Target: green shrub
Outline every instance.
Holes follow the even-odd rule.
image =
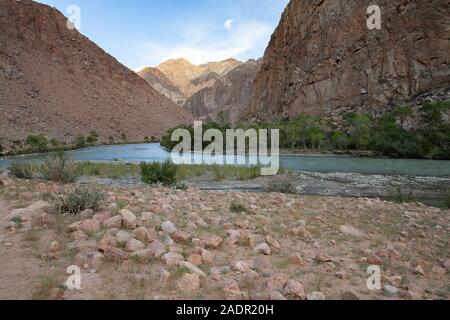
[[[162,163],[141,163],[140,167],[141,169],[141,177],[143,182],[147,184],[155,184],[160,183],[166,186],[170,186],[176,184],[177,166],[173,164],[168,161]]]
[[[417,202],[418,200],[417,198],[412,191],[404,192],[402,189],[398,188],[393,194],[390,199],[394,202],[399,203],[406,203]]]
[[[26,138],[25,143],[26,145],[30,146],[32,151],[37,152],[46,152],[48,149],[48,142],[46,138],[44,136],[40,135],[30,135]]]
[[[39,170],[45,180],[53,181],[60,183],[72,183],[76,181],[78,177],[77,167],[75,162],[67,157],[63,152],[59,152],[56,156],[47,158],[44,162],[40,167]]]
[[[75,139],[73,143],[76,148],[85,148],[87,146],[87,142],[85,137],[82,135],[78,135]]]
[[[86,187],[81,187],[71,190],[65,191],[57,195],[52,195],[50,196],[54,206],[55,211],[59,213],[65,213],[78,214],[84,210],[89,209],[96,210],[104,198],[103,194],[95,190],[90,189]]]
[[[247,208],[243,205],[242,204],[237,202],[233,202],[230,207],[230,211],[234,213],[244,213],[248,212]]]
[[[179,183],[175,185],[174,188],[176,190],[187,191],[189,188],[187,184],[183,183]]]
[[[281,193],[288,194],[297,194],[298,192],[295,186],[292,182],[287,179],[284,179],[280,181],[270,181],[265,188],[267,192]]]
[[[22,179],[30,179],[33,177],[33,173],[29,167],[29,166],[25,164],[13,163],[9,166],[9,168],[8,169],[11,175],[17,178]]]

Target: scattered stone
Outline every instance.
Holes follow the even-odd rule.
[[[204,249],[202,249],[201,252],[201,257],[204,264],[213,264],[214,260],[214,254],[208,250]]]
[[[182,231],[177,231],[171,235],[172,238],[176,243],[181,244],[187,244],[192,237],[189,233]]]
[[[58,241],[53,241],[50,245],[50,252],[56,253],[54,252],[59,252],[61,249],[60,245]]]
[[[123,219],[123,225],[124,227],[129,229],[133,229],[137,227],[137,217],[131,211],[124,209],[123,209],[119,212]]]
[[[232,301],[233,300],[248,300],[250,296],[246,293],[241,291],[236,281],[232,280],[233,281],[228,282],[223,289],[224,295],[226,300]]]
[[[295,300],[304,300],[306,297],[304,289],[302,284],[299,282],[295,280],[288,280],[285,285],[283,289],[283,293],[288,297]]]
[[[179,264],[180,262],[184,261],[184,257],[178,253],[170,252],[163,255],[163,259],[166,265],[169,266],[175,266]]]
[[[197,292],[200,288],[200,284],[201,286],[199,275],[195,274],[186,273],[178,280],[177,285],[179,290],[183,292]]]
[[[141,249],[143,250],[138,250],[131,254],[131,258],[132,258],[139,263],[144,264],[148,264],[150,261],[153,255],[151,250],[149,249]]]
[[[72,234],[72,239],[75,241],[82,241],[87,240],[90,238],[82,231],[74,231]]]
[[[161,224],[161,230],[169,234],[173,234],[178,231],[174,224],[170,221],[166,221]]]
[[[425,272],[422,266],[420,265],[419,265],[414,269],[416,270],[414,270],[416,274],[423,276],[425,276]]]
[[[271,250],[267,243],[261,243],[253,249],[254,252],[260,254],[267,255],[271,255]]]
[[[199,266],[203,264],[203,260],[201,255],[199,254],[191,254],[187,259],[189,262],[196,266]]]
[[[119,246],[125,246],[132,238],[133,240],[133,234],[129,232],[122,230],[121,230],[117,232],[115,237]]]
[[[132,252],[140,250],[145,249],[145,244],[140,241],[135,239],[131,239],[126,245],[125,250],[129,252]]]
[[[155,205],[153,205],[150,209],[150,211],[151,213],[159,215],[162,211],[162,210],[159,206]]]
[[[118,243],[117,242],[116,238],[110,235],[105,235],[100,241],[98,244],[98,250],[103,251],[104,251],[105,248],[112,247],[116,247]]]
[[[267,244],[271,247],[271,249],[275,251],[279,251],[281,249],[281,245],[280,244],[277,240],[270,236],[266,236],[266,240]]]
[[[308,240],[312,240],[313,238],[311,234],[306,228],[305,226],[301,226],[291,229],[290,233],[295,236],[301,237],[303,239]]]
[[[168,282],[171,276],[170,272],[164,269],[160,269],[157,274],[160,282],[161,281],[164,284]]]
[[[75,257],[75,264],[78,266],[87,270],[89,270],[93,269],[98,270],[102,265],[104,261],[104,255],[97,251],[85,251],[87,252],[82,252],[78,253]]]
[[[181,261],[178,265],[186,268],[189,269],[190,272],[198,275],[201,277],[206,277],[206,274],[200,269],[191,263],[186,261]]]
[[[244,273],[250,271],[251,269],[249,264],[243,261],[237,261],[231,265],[231,269],[235,271],[243,272]]]
[[[321,253],[316,256],[315,260],[320,263],[325,263],[332,262],[332,259],[326,255]]]
[[[118,248],[112,247],[105,247],[103,251],[104,256],[110,260],[114,261],[115,262],[120,263],[128,259],[128,254],[122,250]]]
[[[101,223],[98,221],[93,219],[89,219],[84,221],[78,226],[78,231],[82,231],[88,234],[92,234],[96,233],[100,230],[101,226]]]
[[[390,277],[386,277],[386,279],[391,285],[395,286],[399,286],[401,284],[402,278],[401,276],[392,276]]]
[[[4,247],[7,248],[12,248],[13,247],[13,243],[11,242],[4,242]]]
[[[103,221],[103,225],[109,229],[115,228],[119,229],[122,227],[123,217],[120,215],[113,217]]]
[[[305,266],[305,262],[304,261],[300,254],[297,253],[295,254],[290,255],[288,259],[291,264],[298,266]]]
[[[312,292],[307,295],[306,299],[310,301],[321,301],[325,300],[325,297],[323,293],[321,292]]]
[[[158,240],[154,240],[148,247],[148,249],[151,250],[152,254],[155,258],[158,258],[165,254],[167,252],[166,247],[163,243]]]
[[[223,243],[223,239],[217,236],[211,235],[209,235],[203,239],[205,242],[206,248],[211,249],[218,249],[221,245]]]
[[[133,229],[133,233],[138,240],[144,243],[150,243],[157,239],[157,234],[155,230],[153,229],[148,229],[145,227],[139,227],[134,230]]]
[[[384,292],[385,292],[390,295],[395,295],[399,293],[399,289],[396,287],[391,285],[387,285],[383,287]]]
[[[276,274],[270,276],[267,283],[267,287],[269,292],[277,291],[281,291],[280,292],[284,289],[285,285],[288,280],[288,276],[284,274]]]

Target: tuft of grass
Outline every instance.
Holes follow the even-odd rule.
[[[59,213],[65,213],[78,214],[84,210],[89,209],[96,210],[104,198],[103,194],[95,190],[92,190],[86,187],[79,187],[74,189],[66,191],[56,195],[51,195],[55,211]]]
[[[178,168],[177,166],[167,161],[163,163],[144,163],[144,162],[140,164],[142,181],[147,184],[156,184],[160,183],[166,186],[173,186],[176,182],[176,176]]]
[[[33,172],[30,166],[30,165],[18,163],[12,163],[9,167],[8,169],[11,175],[17,178],[22,179],[31,179],[33,176]]]
[[[61,286],[56,276],[43,276],[40,280],[40,281],[33,293],[33,299],[36,300],[44,300],[49,298],[51,294],[52,289],[58,288],[61,287]]]
[[[62,152],[60,152],[55,156],[47,158],[42,165],[39,166],[39,171],[45,180],[52,181],[65,184],[72,183],[76,181],[78,177],[77,167],[75,162],[69,158]]]
[[[286,178],[280,181],[270,181],[265,188],[265,191],[268,192],[280,193],[289,194],[297,194],[298,192],[295,186],[289,179]]]
[[[408,203],[417,202],[418,200],[417,198],[412,191],[408,190],[410,191],[405,192],[400,188],[398,188],[390,197],[393,202],[400,203]]]
[[[248,210],[245,206],[240,203],[236,202],[233,202],[230,207],[230,211],[234,213],[247,213],[248,211]]]

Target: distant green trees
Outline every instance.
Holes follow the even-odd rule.
[[[349,150],[372,151],[392,157],[442,159],[450,159],[450,123],[445,119],[444,114],[448,114],[450,110],[450,101],[443,101],[439,102],[427,102],[420,108],[418,117],[415,121],[419,123],[412,129],[407,126],[408,119],[415,116],[412,108],[408,106],[401,106],[378,117],[367,114],[347,113],[342,116],[339,126],[322,117],[311,115],[303,115],[293,119],[276,119],[270,122],[253,125],[239,124],[238,128],[249,129],[280,129],[280,148],[320,151],[331,150]],[[178,128],[188,129],[193,137],[193,126],[181,126],[170,130],[161,138],[161,146],[172,150],[179,142],[171,142],[171,136],[174,130]],[[225,135],[225,131],[231,127],[226,124],[211,123],[204,125],[204,132],[211,128],[218,129]],[[204,142],[205,148],[210,142]]]

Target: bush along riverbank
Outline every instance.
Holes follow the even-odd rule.
[[[293,151],[314,152],[328,152],[332,151],[338,154],[350,154],[356,156],[386,156],[394,158],[421,158],[443,160],[450,160],[450,124],[449,119],[450,101],[425,102],[420,108],[413,108],[409,106],[402,106],[378,116],[367,114],[346,113],[338,121],[334,122],[319,116],[300,116],[294,119],[278,119],[271,122],[252,125],[246,124],[238,124],[236,128],[249,129],[280,129],[280,148]],[[161,139],[161,145],[171,151],[178,143],[170,140],[174,129],[181,128],[189,130],[193,136],[194,127],[182,126],[170,130]],[[232,127],[226,124],[211,123],[204,125],[203,132],[209,129],[218,129],[225,135],[226,130]],[[204,149],[208,146],[209,142],[204,142]]]
[[[7,149],[2,145],[0,140],[0,157],[44,153],[48,153],[81,149],[98,146],[131,144],[152,143],[160,142],[156,137],[145,137],[140,141],[129,141],[123,133],[120,138],[109,137],[108,141],[100,141],[98,135],[95,131],[91,131],[87,136],[79,135],[72,141],[68,142],[60,141],[54,138],[49,138],[42,135],[29,135],[24,141],[20,140],[14,141],[13,147]]]
[[[194,189],[223,191],[274,192],[289,194],[302,194],[306,195],[379,198],[397,202],[422,202],[428,205],[445,208],[449,206],[449,195],[446,191],[450,188],[450,179],[443,177],[384,176],[374,175],[369,176],[361,174],[298,172],[288,171],[282,168],[276,177],[260,177],[260,167],[251,167],[208,165],[176,165],[169,163],[118,164],[112,163],[74,162],[61,154],[56,156],[52,156],[42,163],[31,164],[17,163],[10,164],[9,175],[21,179],[34,179],[52,181],[63,183],[99,184],[103,187],[127,187],[132,188],[150,185],[164,185],[168,187],[181,190]]]

